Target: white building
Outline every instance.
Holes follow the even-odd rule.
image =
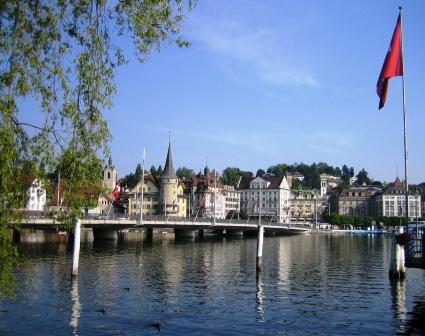
[[[225,206],[225,211],[226,215],[232,211],[240,212],[240,194],[235,188],[235,187],[227,185],[224,185]]]
[[[390,185],[381,193],[375,196],[375,207],[377,216],[404,217],[406,213],[405,190],[402,182],[397,177],[394,183]],[[408,217],[412,219],[421,216],[421,197],[419,193],[413,193],[409,195],[409,212]]]
[[[42,182],[39,180],[34,178],[30,178],[28,181],[29,186],[27,192],[27,199],[26,210],[40,211],[44,210],[46,203],[46,191],[43,187]]]
[[[332,189],[336,187],[340,184],[341,181],[340,177],[336,177],[328,174],[321,174],[320,177],[320,184],[321,188],[320,191],[320,195],[322,198]]]
[[[315,222],[318,217],[319,220],[321,216],[322,202],[323,201],[319,194],[319,191],[315,189],[311,190],[304,190],[301,189],[297,190],[291,190],[291,217],[293,221],[306,221]]]
[[[242,180],[238,190],[240,194],[240,210],[246,212],[251,217],[259,217],[281,223],[289,223],[290,219],[290,189],[286,177],[265,176],[265,177],[246,178]]]
[[[223,219],[226,217],[226,191],[220,179],[220,174],[215,170],[209,171],[208,167],[205,167],[203,176],[200,172],[198,175],[192,177],[186,184],[186,189],[189,194],[189,197],[191,201],[191,211],[190,216]]]
[[[113,200],[111,195],[116,185],[117,181],[117,173],[111,159],[109,159],[108,165],[104,168],[102,182],[103,186],[107,189],[106,193],[99,196],[98,203],[98,207],[91,209],[90,213],[97,213],[110,214],[114,213],[114,208],[112,204]]]

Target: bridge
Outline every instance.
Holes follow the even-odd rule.
[[[222,219],[186,217],[179,217],[152,215],[144,216],[142,220],[137,216],[132,216],[121,214],[113,214],[109,216],[101,215],[85,214],[81,220],[81,225],[85,228],[90,228],[96,231],[117,231],[127,229],[175,229],[176,234],[190,231],[207,229],[216,230],[225,230],[228,232],[237,234],[239,232],[257,230],[259,225],[263,226],[267,233],[280,234],[294,234],[308,232],[310,229],[310,225],[303,223],[296,223],[284,224],[271,221],[264,221],[244,220]],[[20,227],[29,229],[44,230],[54,229],[60,227],[60,222],[50,217],[48,213],[28,213],[20,223]]]
[[[196,231],[208,229],[212,231],[222,231],[226,230],[226,235],[243,235],[244,231],[249,231],[257,233],[257,271],[261,270],[262,260],[263,238],[265,231],[274,234],[295,234],[304,233],[310,231],[310,225],[296,223],[286,224],[270,221],[261,221],[206,218],[186,217],[158,216],[148,215],[142,218],[120,214],[108,215],[104,217],[101,215],[86,214],[81,218],[76,221],[74,229],[73,261],[72,272],[72,277],[75,278],[78,272],[80,241],[80,234],[81,226],[93,229],[93,234],[95,239],[115,239],[117,235],[117,231],[125,229],[146,229],[148,237],[152,237],[153,229],[174,229],[176,238],[194,237]],[[22,228],[41,230],[48,230],[60,228],[61,223],[51,217],[49,213],[43,212],[39,212],[35,213],[25,212],[24,217],[20,223],[11,223],[11,229],[18,225]]]

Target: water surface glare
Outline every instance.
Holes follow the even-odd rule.
[[[263,271],[258,277],[255,272],[256,238],[227,239],[214,238],[180,241],[164,239],[151,242],[141,241],[91,242],[82,244],[78,281],[70,283],[71,251],[65,244],[31,244],[20,245],[26,261],[16,272],[18,282],[16,298],[12,300],[3,299],[0,303],[0,334],[13,335],[92,335],[137,335],[141,334],[182,335],[330,335],[385,335],[415,332],[424,333],[423,325],[425,306],[425,270],[409,269],[406,282],[392,283],[388,277],[391,239],[386,236],[364,236],[307,234],[298,236],[264,238]]]

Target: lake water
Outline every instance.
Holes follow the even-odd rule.
[[[350,335],[382,335],[424,333],[425,287],[425,270],[408,269],[406,282],[393,283],[388,279],[391,239],[386,236],[364,236],[308,234],[288,237],[266,237],[264,241],[263,270],[258,278],[255,271],[256,238],[227,239],[223,238],[206,238],[202,240],[176,241],[168,238],[146,241],[87,242],[82,244],[78,282],[70,283],[71,251],[65,244],[21,244],[25,262],[16,272],[18,283],[15,300],[0,300],[0,334],[11,335],[141,335],[284,335],[327,334]]]

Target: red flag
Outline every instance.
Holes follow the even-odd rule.
[[[388,82],[390,78],[403,75],[402,49],[401,48],[401,15],[399,14],[395,29],[392,37],[390,46],[386,55],[385,60],[378,79],[377,86],[377,93],[380,98],[379,109],[381,109],[385,104],[388,87]]]
[[[204,208],[205,206],[205,193],[202,193],[199,198],[199,199],[198,206],[199,204],[198,208]]]
[[[118,197],[119,193],[120,183],[121,185],[121,180],[119,180],[116,185],[113,191],[112,190],[112,194],[114,201],[116,201]]]

